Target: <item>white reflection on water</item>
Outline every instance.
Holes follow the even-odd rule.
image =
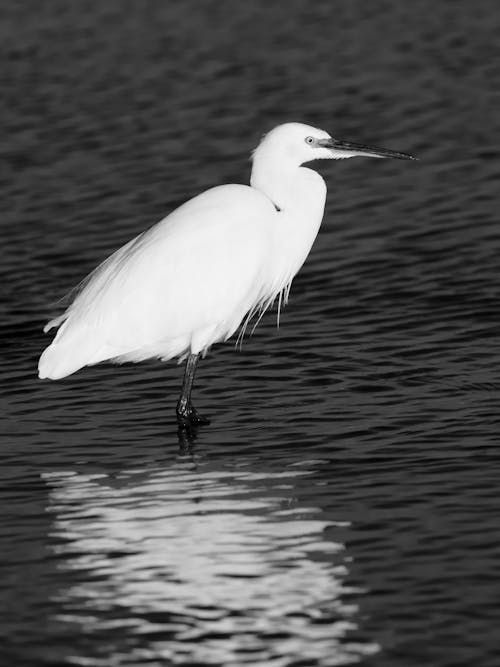
[[[253,472],[240,461],[230,469],[205,470],[181,463],[167,469],[129,470],[116,477],[68,472],[43,474],[50,489],[50,511],[54,513],[53,550],[58,555],[67,585],[58,596],[59,620],[77,628],[77,634],[86,638],[85,649],[75,649],[72,662],[89,665],[137,664],[138,659],[154,664],[195,662],[210,665],[252,664],[282,666],[299,659],[320,665],[348,664],[379,649],[374,643],[349,641],[349,636],[356,628],[356,606],[341,599],[351,591],[342,583],[347,573],[342,544],[325,539],[325,529],[333,524],[320,519],[321,510],[301,505],[294,496],[294,482],[311,471],[293,466],[273,474]]]

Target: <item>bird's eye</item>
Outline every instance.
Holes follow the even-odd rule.
[[[314,138],[310,136],[308,136],[307,138],[306,136],[305,142],[310,145],[312,145],[314,142]]]

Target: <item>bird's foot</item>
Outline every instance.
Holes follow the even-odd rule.
[[[178,402],[176,412],[179,427],[186,427],[202,425],[206,425],[210,423],[209,419],[201,415],[194,407],[191,403],[186,403],[182,401]]]

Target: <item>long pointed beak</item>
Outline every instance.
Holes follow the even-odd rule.
[[[345,151],[354,156],[368,156],[380,158],[393,158],[407,160],[417,160],[412,155],[408,154],[356,143],[339,140],[333,138],[329,138],[318,141],[319,145],[337,151]]]

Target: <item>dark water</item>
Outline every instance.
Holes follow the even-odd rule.
[[[21,2],[1,4],[0,276],[2,293],[0,591],[1,665],[257,665],[273,667],[345,664],[492,667],[499,664],[500,534],[499,361],[500,232],[497,213],[500,147],[500,11],[496,2],[249,2]],[[304,120],[345,138],[416,153],[418,164],[358,159],[320,166],[330,187],[324,225],[306,266],[297,278],[278,333],[270,314],[239,353],[229,343],[215,347],[200,368],[196,405],[213,417],[212,425],[179,442],[173,415],[182,370],[174,364],[91,368],[58,383],[38,382],[35,363],[47,340],[40,331],[55,302],[105,256],[187,198],[214,184],[248,180],[248,155],[262,132],[285,120]]]

